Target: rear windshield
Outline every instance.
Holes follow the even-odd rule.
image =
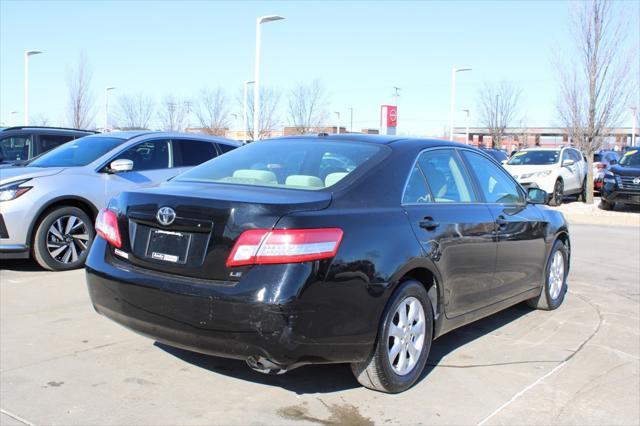
[[[545,165],[554,164],[558,162],[560,154],[560,151],[552,150],[532,150],[530,151],[520,151],[514,154],[508,162],[509,165]]]
[[[351,142],[339,142],[291,139],[287,140],[256,142],[234,150],[194,168],[180,175],[174,180],[235,184],[289,188],[308,190],[320,190],[335,184],[361,167],[381,151],[382,147],[374,144]]]
[[[43,167],[70,167],[83,166],[87,165],[126,141],[125,139],[97,136],[90,136],[77,139],[59,146],[33,159],[28,166]]]

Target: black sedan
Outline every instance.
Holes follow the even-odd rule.
[[[610,210],[614,209],[616,203],[625,204],[640,205],[640,148],[627,150],[616,165],[611,166],[604,176],[603,183],[601,190],[601,201],[599,207],[604,210]]]
[[[451,330],[522,301],[542,309],[556,309],[564,299],[570,260],[569,232],[562,214],[543,207],[547,194],[536,188],[526,193],[498,163],[479,150],[450,142],[373,136],[326,136],[277,139],[250,144],[199,166],[158,187],[122,193],[100,212],[96,226],[98,234],[87,261],[87,281],[95,310],[132,330],[167,344],[207,354],[245,360],[254,370],[276,374],[309,363],[349,363],[360,384],[383,392],[401,392],[417,381],[426,363],[433,340]]]

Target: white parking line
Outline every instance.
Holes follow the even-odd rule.
[[[35,426],[35,424],[30,422],[25,419],[21,418],[21,417],[11,413],[4,409],[0,408],[0,413],[4,414],[28,426]]]

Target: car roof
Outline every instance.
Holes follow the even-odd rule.
[[[98,136],[117,138],[125,140],[129,140],[141,137],[153,137],[178,138],[182,139],[185,138],[196,139],[214,142],[218,142],[240,147],[242,144],[236,141],[211,135],[191,133],[170,132],[160,131],[152,131],[138,130],[136,131],[118,131],[103,133]]]
[[[92,134],[96,134],[100,132],[89,130],[73,128],[57,127],[39,126],[14,126],[8,127],[0,128],[0,132],[9,132],[16,131],[14,132],[27,131],[33,132],[60,133],[75,133]]]
[[[389,135],[348,134],[320,134],[318,135],[298,135],[267,139],[264,141],[277,141],[297,139],[322,140],[332,141],[361,142],[375,143],[385,145],[393,145],[394,148],[399,147],[414,147],[418,146],[424,148],[444,146],[463,147],[470,147],[466,145],[441,139],[424,138]]]
[[[522,149],[519,151],[555,151],[567,148],[571,148],[570,147],[560,146],[558,147],[531,147]]]

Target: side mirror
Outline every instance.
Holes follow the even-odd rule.
[[[562,164],[563,167],[570,166],[575,164],[575,161],[571,159],[567,159],[563,161]]]
[[[531,204],[546,204],[548,201],[548,193],[542,189],[536,188],[529,188],[527,191],[527,202]]]
[[[118,159],[113,161],[112,161],[109,166],[109,171],[113,173],[127,172],[132,170],[135,163],[131,160],[125,159]]]
[[[509,159],[504,159],[506,160],[502,160],[501,163],[503,165],[507,164],[508,160]]]
[[[611,160],[610,160],[609,164],[612,165],[616,165],[618,163],[617,160],[613,159]]]

